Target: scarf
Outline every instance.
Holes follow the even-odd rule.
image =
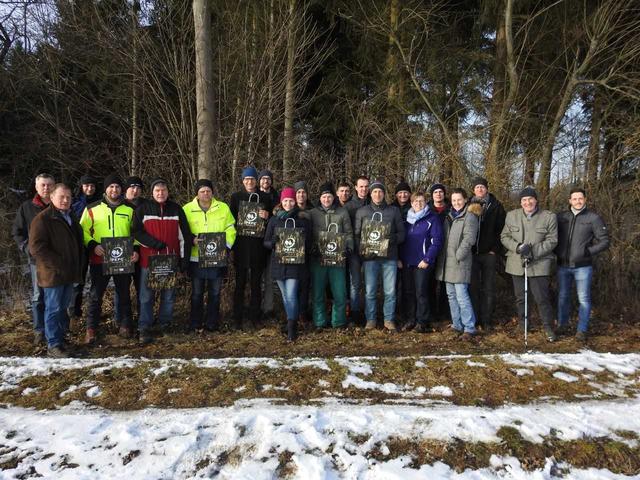
[[[421,210],[417,212],[415,212],[413,208],[410,208],[407,213],[407,217],[406,219],[407,223],[413,225],[418,221],[425,217],[429,211],[429,207],[427,206]]]

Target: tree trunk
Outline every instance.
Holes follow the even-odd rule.
[[[592,107],[591,124],[590,139],[587,159],[586,174],[587,184],[594,185],[598,178],[598,170],[600,162],[601,138],[602,114],[602,109],[601,94],[598,88],[595,86],[593,96]]]
[[[138,30],[139,22],[138,13],[140,8],[140,4],[137,0],[133,2],[131,9],[133,35],[132,58],[132,86],[131,137],[130,162],[130,175],[137,175],[138,171],[138,149],[139,139],[138,114],[138,90],[137,86],[138,80]]]
[[[269,13],[268,38],[270,39],[269,44],[269,59],[267,85],[268,94],[267,105],[267,146],[266,161],[269,166],[273,164],[273,141],[274,91],[274,46],[272,41],[274,34],[274,0],[270,0]]]
[[[212,53],[210,9],[208,0],[193,0],[193,7],[195,39],[196,75],[196,108],[197,114],[196,119],[198,142],[198,177],[203,178],[212,178],[216,175],[215,162],[215,156],[216,134],[214,116],[215,103],[212,73]]]
[[[295,32],[296,28],[295,21],[295,14],[296,0],[289,0],[289,27],[287,43],[287,59],[286,82],[284,114],[283,149],[282,177],[284,181],[289,178],[289,172],[292,164],[293,148],[293,127],[295,95],[294,63],[295,59]]]

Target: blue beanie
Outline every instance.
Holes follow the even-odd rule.
[[[258,178],[258,174],[256,169],[252,166],[247,166],[249,167],[245,167],[242,171],[242,180],[243,180],[248,177],[251,177],[257,180]]]

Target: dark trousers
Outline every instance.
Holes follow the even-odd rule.
[[[478,325],[487,327],[492,325],[492,317],[495,306],[495,291],[497,255],[487,253],[473,255],[472,274],[470,288],[471,299]]]
[[[261,312],[261,279],[264,269],[260,266],[255,266],[250,268],[236,267],[235,272],[234,311],[234,320],[241,321],[243,317],[244,301],[244,294],[247,282],[249,280],[250,294],[249,312],[251,320],[258,320]]]
[[[430,268],[427,270],[429,275],[428,288],[428,298],[432,314],[439,320],[449,320],[450,318],[449,302],[446,290],[446,283],[435,280],[435,268]]]
[[[132,280],[135,288],[136,294],[136,303],[138,315],[140,315],[140,279],[141,271],[140,262],[136,262],[134,265],[134,273],[128,277]],[[119,297],[118,292],[116,289],[114,300],[115,313],[116,323],[119,325],[121,322],[121,317],[122,315],[119,309]],[[129,289],[130,292],[130,286]]]
[[[206,290],[208,296],[205,323],[206,328],[211,329],[217,329],[219,325],[220,309],[220,293],[223,276],[222,268],[218,267],[204,268],[200,268],[196,262],[191,262],[190,270],[192,281],[191,306],[190,315],[190,327],[194,329],[200,328],[203,322],[204,304],[204,294]]]
[[[550,276],[537,276],[528,278],[528,290],[534,297],[542,322],[545,327],[551,327],[553,321],[554,311],[551,303],[549,286]],[[516,304],[520,321],[524,323],[524,303],[525,299],[524,290],[524,276],[518,276],[512,275]],[[531,308],[529,308],[529,320],[531,317]],[[531,302],[529,302],[528,306],[531,306]]]
[[[103,275],[102,270],[102,265],[90,265],[89,269],[91,281],[91,285],[89,295],[89,301],[87,321],[87,328],[97,329],[101,313],[103,296],[112,275]],[[127,274],[113,275],[113,278],[118,300],[118,311],[121,312],[120,326],[130,328],[131,326],[131,304],[129,290],[131,279],[131,275]]]
[[[306,267],[301,273],[299,284],[298,298],[299,314],[308,317],[310,312],[309,303],[311,276],[310,266],[308,262],[305,266]]]
[[[74,284],[71,303],[69,308],[72,309],[72,312],[75,317],[82,317],[82,309],[83,295],[87,273],[88,267],[88,261],[85,261],[82,268],[82,280],[79,284]]]
[[[407,267],[406,265],[400,270],[402,273],[402,303],[404,306],[405,318],[407,322],[415,322],[422,325],[428,325],[431,320],[431,310],[429,300],[429,287],[432,267],[425,269],[420,269],[416,267]]]

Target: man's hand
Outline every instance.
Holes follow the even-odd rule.
[[[134,263],[138,262],[139,258],[139,253],[135,251],[134,251],[131,258],[131,261]]]
[[[267,210],[261,209],[259,211],[259,215],[262,219],[266,219],[265,220],[269,218],[269,213]]]
[[[105,251],[101,245],[96,245],[94,248],[94,254],[98,256],[102,257],[105,255]]]

